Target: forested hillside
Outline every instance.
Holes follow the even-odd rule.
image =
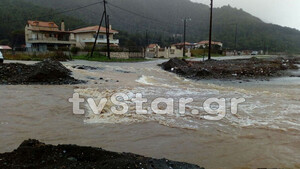
[[[170,43],[179,41],[182,37],[172,38],[173,34],[182,34],[183,30],[183,18],[191,18],[187,25],[187,41],[194,42],[208,39],[209,17],[209,6],[202,4],[194,3],[189,0],[108,0],[108,10],[113,28],[135,35],[129,37],[139,43],[146,43],[146,31],[148,31],[148,43],[159,43],[165,45]],[[235,32],[237,24],[237,45],[238,49],[266,50],[280,52],[300,52],[300,31],[293,29],[272,24],[268,24],[240,9],[233,8],[228,5],[223,7],[214,9],[214,17],[213,40],[223,42],[226,48],[234,48],[235,44]],[[41,0],[23,0],[32,3],[58,11],[62,11],[81,7],[100,1],[92,0],[53,0],[49,1]],[[87,23],[94,24],[98,24],[103,10],[102,4],[96,4],[91,6],[70,12],[65,14],[82,20]]]

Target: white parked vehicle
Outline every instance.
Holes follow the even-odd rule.
[[[4,62],[4,58],[2,53],[1,52],[0,50],[0,63],[3,63]]]

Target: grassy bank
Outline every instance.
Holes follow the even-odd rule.
[[[136,58],[122,59],[118,59],[114,58],[108,59],[106,56],[102,55],[95,55],[92,57],[85,55],[81,55],[79,56],[72,56],[72,59],[75,60],[85,60],[90,61],[107,62],[138,62],[149,61],[149,59],[141,58]]]
[[[56,51],[56,52],[47,53],[43,53],[30,55],[24,52],[25,53],[9,54],[8,53],[4,54],[5,61],[6,60],[14,60],[31,61],[42,61],[46,59],[50,59],[60,61],[66,61],[71,59],[70,56],[67,55],[60,51]]]
[[[62,52],[51,52],[53,53],[37,54],[30,55],[26,53],[10,54],[4,54],[5,60],[13,60],[32,61],[42,61],[46,59],[50,59],[60,61],[77,60],[97,61],[100,62],[138,62],[149,61],[149,59],[141,58],[137,58],[121,59],[111,58],[113,59],[108,59],[106,56],[95,53],[94,57],[90,57],[86,55],[72,56],[67,55]]]

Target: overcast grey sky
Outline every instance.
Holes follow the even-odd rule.
[[[214,3],[215,7],[219,7],[230,4],[233,7],[241,8],[245,11],[253,15],[258,17],[264,21],[270,23],[278,24],[279,25],[286,26],[300,30],[300,0],[214,0]],[[208,5],[210,4],[210,0],[193,0],[191,1],[203,3]]]

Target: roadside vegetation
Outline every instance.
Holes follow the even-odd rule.
[[[14,54],[8,53],[4,54],[5,60],[14,60],[31,61],[42,61],[46,59],[49,59],[59,61],[66,61],[71,60],[71,56],[70,56],[66,54],[62,51],[53,51],[55,52],[46,53],[42,53],[36,54],[38,53],[34,53],[31,55],[27,54],[26,52],[22,53],[18,53]]]
[[[138,62],[149,61],[149,59],[143,58],[134,58],[124,59],[120,59],[114,58],[108,59],[107,56],[101,54],[97,52],[95,52],[93,57],[90,57],[90,55],[84,55],[72,56],[72,59],[75,60],[85,60],[90,61],[107,62]]]

